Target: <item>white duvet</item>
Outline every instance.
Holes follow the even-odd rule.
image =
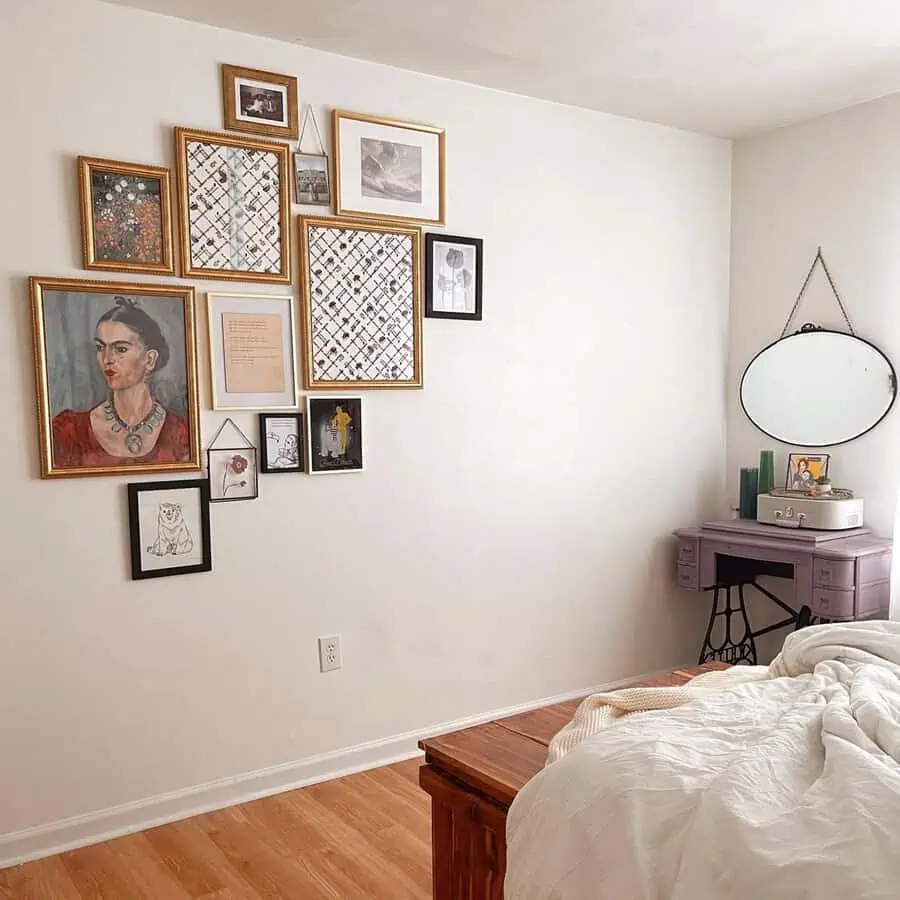
[[[696,690],[685,706],[627,715],[612,722],[545,769],[523,788],[509,811],[506,900],[864,900],[900,899],[900,622],[863,622],[809,627],[788,636],[780,656],[768,667],[741,668],[745,683],[722,690]]]

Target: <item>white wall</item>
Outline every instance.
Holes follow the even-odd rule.
[[[0,834],[474,714],[692,660],[699,644],[703,604],[671,589],[671,529],[715,512],[722,500],[728,273],[730,147],[727,142],[458,84],[85,0],[3,0],[0,69],[4,77],[2,161],[4,214],[0,219],[0,418],[8,425],[0,450],[5,511],[0,576]],[[262,477],[260,500],[212,507],[214,573],[134,583],[128,577],[125,478],[39,481],[26,275],[80,275],[75,155],[173,164],[173,125],[220,128],[219,62],[298,74],[302,101],[314,102],[323,121],[330,106],[443,125],[449,136],[449,231],[486,239],[485,323],[425,322],[425,391],[369,393],[366,474],[336,478]],[[345,670],[318,675],[315,636],[342,632]],[[205,442],[223,416],[203,413]],[[200,324],[200,372],[205,372],[205,328]],[[229,286],[198,282],[199,291]],[[252,435],[254,419],[237,418]]]

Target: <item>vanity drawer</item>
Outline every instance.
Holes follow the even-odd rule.
[[[813,582],[816,587],[853,588],[855,580],[855,563],[851,560],[834,560],[816,557],[813,563]]]
[[[890,585],[887,581],[868,585],[859,590],[856,615],[859,618],[888,616],[890,603]]]
[[[680,587],[692,590],[699,590],[699,571],[697,567],[692,565],[684,565],[680,564],[677,568],[677,582]]]
[[[816,587],[812,593],[811,612],[815,616],[831,619],[852,619],[854,615],[854,592],[843,590],[829,590]]]
[[[699,541],[688,539],[680,539],[678,546],[678,561],[679,565],[697,565],[699,554]]]
[[[890,551],[882,553],[874,554],[859,558],[859,583],[862,585],[875,581],[888,580],[891,574],[891,569],[892,557]]]

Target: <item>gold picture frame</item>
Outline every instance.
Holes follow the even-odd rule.
[[[234,280],[286,284],[291,282],[290,199],[290,153],[288,144],[178,127],[175,131],[179,204],[179,225],[184,276],[220,280]],[[241,246],[235,245],[229,224],[236,218],[241,218],[244,237]],[[278,241],[272,241],[269,232],[277,223]],[[272,205],[277,198],[277,211]],[[258,154],[272,156],[268,160]]]
[[[419,228],[364,220],[299,216],[299,234],[301,258],[301,322],[303,341],[303,384],[307,390],[416,389],[423,388],[421,233]],[[373,305],[373,297],[386,298],[380,309]]]
[[[170,472],[195,472],[201,469],[199,411],[194,316],[194,288],[186,285],[167,285],[31,276],[30,281],[41,471],[42,478]],[[140,421],[130,423],[126,411],[130,407],[141,413],[147,402],[153,403]]]
[[[336,109],[332,115],[334,159],[335,209],[337,214],[393,222],[442,225],[446,222],[446,131],[439,127],[384,118]],[[391,169],[385,172],[384,165],[390,159]],[[384,151],[384,144],[391,145],[390,152]]]
[[[224,129],[276,137],[288,140],[297,140],[299,135],[298,106],[298,81],[296,77],[226,64],[221,64]]]
[[[175,275],[171,205],[170,172],[169,168],[84,156],[78,158],[80,192],[83,268],[90,270]],[[158,247],[158,261],[147,260],[148,250]]]

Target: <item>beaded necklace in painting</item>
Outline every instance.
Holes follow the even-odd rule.
[[[105,420],[112,423],[111,429],[115,434],[126,430],[125,445],[128,452],[135,456],[142,455],[144,440],[141,433],[148,435],[165,419],[165,412],[162,406],[156,401],[147,415],[134,425],[130,425],[119,417],[111,398],[104,403],[103,413]]]

